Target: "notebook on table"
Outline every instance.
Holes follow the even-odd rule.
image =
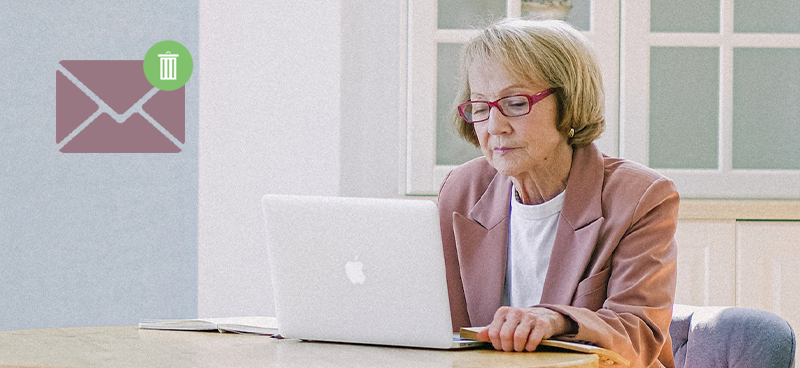
[[[308,340],[445,349],[475,346],[481,343],[459,338],[452,330],[442,245],[437,208],[433,202],[425,200],[385,199],[276,195],[265,195],[262,200],[265,219],[269,261],[279,333],[282,337]]]

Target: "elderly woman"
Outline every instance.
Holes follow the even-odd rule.
[[[480,148],[484,156],[466,163],[451,172],[440,187],[439,204],[453,326],[489,326],[478,336],[502,351],[533,351],[544,337],[583,341],[613,350],[630,359],[634,367],[673,366],[669,328],[676,281],[676,245],[674,241],[679,197],[672,182],[645,166],[602,154],[593,142],[603,130],[603,91],[600,71],[590,46],[581,34],[563,22],[508,20],[490,26],[466,44],[462,56],[463,83],[458,95],[456,123],[463,138]]]

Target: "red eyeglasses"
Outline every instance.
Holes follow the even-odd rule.
[[[503,97],[492,102],[488,101],[468,101],[459,105],[458,110],[461,117],[468,123],[476,123],[485,121],[489,119],[490,111],[492,107],[497,107],[502,114],[507,117],[517,117],[526,115],[530,113],[532,106],[542,100],[556,91],[554,87],[532,95],[520,94]]]

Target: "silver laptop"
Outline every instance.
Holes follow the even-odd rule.
[[[273,195],[265,195],[262,200],[265,218],[270,267],[280,336],[287,338],[323,341],[447,349],[475,346],[475,341],[459,339],[452,331],[437,205],[427,200],[377,199]]]

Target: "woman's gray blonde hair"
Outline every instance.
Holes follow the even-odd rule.
[[[573,147],[585,147],[600,136],[604,128],[604,94],[600,69],[591,45],[578,31],[566,23],[552,20],[539,21],[515,19],[506,19],[493,24],[474,37],[463,47],[461,57],[461,81],[455,102],[456,106],[470,99],[471,92],[469,84],[468,71],[475,62],[493,62],[502,64],[512,77],[522,82],[547,84],[557,90],[554,94],[557,104],[557,129],[565,135],[574,128],[574,136],[567,141]],[[457,108],[453,108],[453,119],[461,137],[474,145],[479,146],[473,125],[464,121],[457,112]]]

